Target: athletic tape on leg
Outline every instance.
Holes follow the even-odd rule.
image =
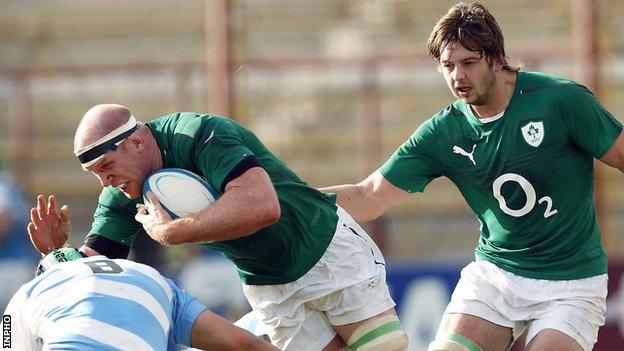
[[[373,319],[363,324],[356,329],[350,338],[348,342],[349,347],[353,350],[367,351],[378,350],[390,351],[393,350],[404,350],[407,346],[407,337],[402,328],[398,318],[394,315],[384,315],[384,316]]]
[[[446,333],[437,338],[429,345],[428,351],[483,351],[481,347],[471,340],[470,339],[458,334]]]

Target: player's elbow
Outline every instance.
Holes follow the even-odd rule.
[[[258,226],[263,227],[271,225],[275,223],[280,219],[281,213],[281,208],[277,197],[271,201],[267,201],[263,204],[259,214],[257,218],[258,218]]]

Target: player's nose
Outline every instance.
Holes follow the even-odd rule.
[[[98,173],[96,175],[100,182],[103,188],[111,185],[112,184],[113,176],[107,173]]]
[[[461,68],[457,66],[455,66],[453,71],[451,72],[451,76],[453,80],[457,81],[461,80],[464,76],[464,73],[462,69],[461,71]]]

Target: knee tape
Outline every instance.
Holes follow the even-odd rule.
[[[480,346],[468,338],[458,334],[447,333],[437,337],[429,346],[428,351],[483,351]]]
[[[385,315],[371,319],[364,323],[357,328],[349,339],[347,343],[351,350],[364,351],[398,351],[407,350],[408,340],[406,333],[402,329],[401,325],[396,315]]]

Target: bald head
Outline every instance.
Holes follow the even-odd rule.
[[[75,152],[87,145],[91,144],[127,122],[131,116],[130,110],[125,106],[114,104],[101,104],[93,107],[87,111],[81,120],[76,131],[74,141],[74,150]]]

